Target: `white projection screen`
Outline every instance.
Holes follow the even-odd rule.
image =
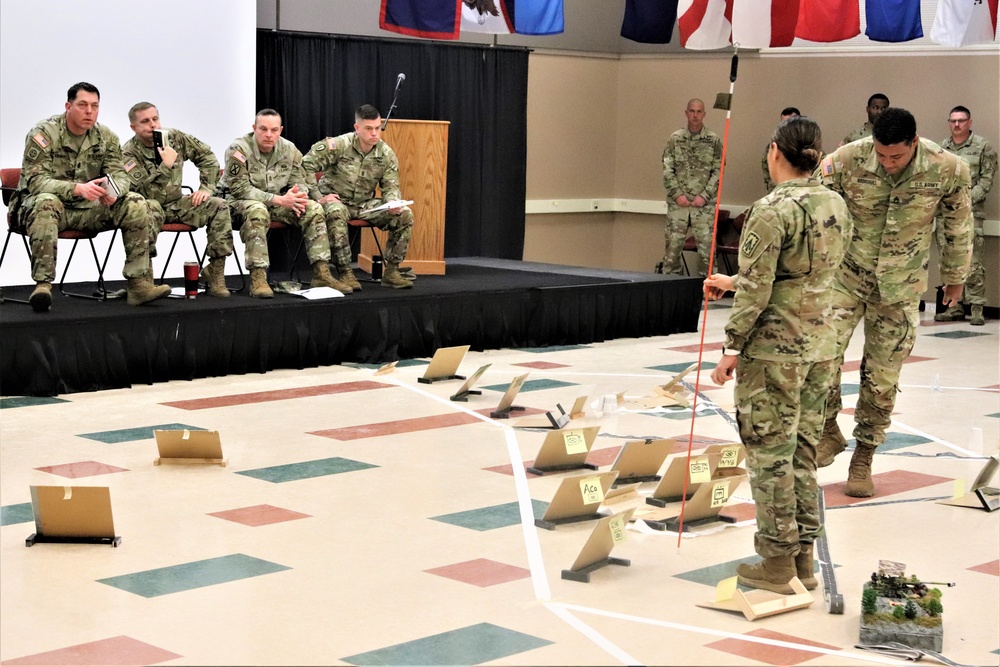
[[[136,102],[145,100],[157,105],[163,126],[179,128],[207,142],[221,162],[226,148],[236,136],[250,131],[255,110],[256,55],[256,3],[248,0],[105,0],[96,4],[76,0],[3,0],[0,4],[0,167],[20,167],[26,134],[37,121],[64,111],[67,89],[76,82],[88,81],[102,92],[99,122],[111,128],[123,142],[132,136],[126,112]],[[29,263],[18,238],[12,238],[0,274],[0,285],[31,284]],[[92,280],[96,276],[89,256],[75,257],[68,280]],[[108,279],[120,280],[124,257],[119,234],[105,273]],[[181,262],[192,259],[190,245],[185,238],[177,247],[181,257],[172,260],[166,276],[181,276]],[[154,264],[158,277],[173,235],[168,233],[157,243],[162,257]],[[60,242],[58,268],[59,276],[69,254],[69,242]],[[197,170],[191,164],[186,165],[185,184],[198,185]],[[111,234],[101,234],[95,242],[103,254]],[[226,270],[235,273],[236,267],[231,258]],[[198,233],[200,247],[204,244],[204,232]],[[236,235],[237,253],[243,251]]]

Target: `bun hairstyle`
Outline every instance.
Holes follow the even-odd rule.
[[[798,171],[811,174],[819,164],[823,156],[821,131],[819,125],[809,117],[803,116],[795,116],[782,121],[777,127],[773,135],[772,140],[789,163]]]

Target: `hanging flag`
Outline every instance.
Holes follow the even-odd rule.
[[[732,42],[743,48],[761,48],[790,46],[794,40],[799,11],[799,0],[738,0],[733,4],[732,15]]]
[[[473,0],[462,2],[461,31],[466,32],[473,32],[497,34],[507,34],[515,32],[513,22],[509,16],[503,0]]]
[[[708,50],[727,47],[731,42],[733,0],[678,0],[678,25],[681,46],[690,49]]]
[[[944,46],[957,47],[979,44],[986,44],[994,42],[996,35],[998,0],[982,0],[978,2],[974,0],[940,0],[930,36],[933,41]]]
[[[653,44],[667,44],[671,41],[674,24],[677,18],[678,0],[626,0],[625,10],[621,30],[621,36],[634,42]]]
[[[904,42],[923,37],[923,33],[920,13],[920,0],[866,0],[866,28],[865,33],[870,40],[884,42]]]
[[[541,35],[558,34],[564,32],[563,0],[461,0],[461,29],[464,31],[499,34],[510,34]]]
[[[381,0],[379,24],[381,29],[411,36],[435,39],[459,39],[460,10],[463,0]]]
[[[860,13],[858,0],[801,0],[795,34],[798,38],[815,42],[838,42],[860,35]]]

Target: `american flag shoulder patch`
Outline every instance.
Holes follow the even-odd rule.
[[[42,133],[36,133],[32,138],[35,143],[39,145],[43,149],[49,147],[49,142],[46,138]]]
[[[236,159],[245,164],[247,159],[243,153],[238,150],[233,150],[232,157]]]
[[[124,170],[128,173],[138,165],[135,159],[129,159],[123,166]]]

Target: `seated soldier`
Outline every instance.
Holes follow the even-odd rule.
[[[362,288],[350,268],[351,254],[347,229],[348,219],[361,217],[375,226],[388,231],[388,240],[385,250],[385,267],[381,280],[382,285],[394,288],[412,288],[412,281],[400,273],[399,265],[405,258],[413,227],[413,213],[406,205],[366,215],[364,211],[382,203],[400,200],[398,161],[394,152],[381,138],[381,119],[379,110],[367,104],[358,108],[355,115],[354,132],[324,139],[314,144],[303,159],[303,166],[308,173],[324,172],[322,178],[309,192],[324,208],[331,249],[336,255],[336,263],[342,280],[358,291]],[[376,186],[381,189],[381,201],[375,199]]]
[[[26,138],[20,180],[10,203],[11,214],[26,225],[31,248],[32,277],[37,285],[28,300],[35,312],[48,312],[52,304],[51,284],[55,278],[58,233],[64,229],[98,231],[120,228],[126,257],[123,272],[127,282],[127,300],[130,305],[140,305],[168,295],[171,289],[167,285],[154,286],[149,256],[149,240],[152,221],[147,204],[141,195],[127,191],[129,183],[123,168],[119,139],[110,129],[97,123],[101,93],[91,83],[79,82],[68,90],[65,112],[42,121],[32,128]]]

